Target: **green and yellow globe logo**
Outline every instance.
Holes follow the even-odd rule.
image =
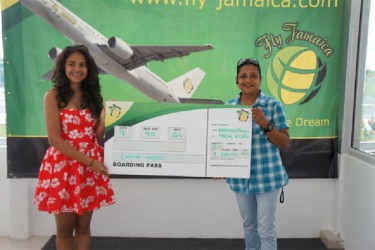
[[[249,112],[243,109],[242,109],[238,111],[237,112],[239,121],[244,122],[246,122],[248,120],[249,116]]]
[[[306,47],[292,46],[293,47],[288,47],[281,50],[275,55],[268,68],[267,75],[267,85],[270,92],[275,98],[279,99],[282,103],[287,105],[296,104],[302,104],[308,102],[317,94],[321,87],[321,84],[325,77],[326,73],[326,64],[318,57],[314,51]]]

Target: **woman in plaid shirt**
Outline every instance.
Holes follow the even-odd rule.
[[[229,101],[228,104],[233,105],[247,105],[252,106],[252,111],[253,121],[252,125],[251,170],[250,179],[227,178],[227,182],[235,193],[237,202],[243,222],[246,250],[252,249],[273,250],[277,250],[277,241],[275,220],[277,202],[280,191],[280,189],[288,183],[288,176],[281,160],[279,149],[287,149],[289,146],[289,141],[288,126],[284,111],[279,101],[262,93],[260,89],[261,81],[261,69],[258,60],[251,58],[240,59],[237,65],[237,74],[236,81],[237,85],[241,91],[237,97]]]

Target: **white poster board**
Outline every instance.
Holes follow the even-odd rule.
[[[237,106],[211,105],[198,105],[151,103],[106,102],[106,136],[111,135],[106,140],[104,145],[105,151],[105,164],[109,169],[110,174],[133,175],[169,176],[204,177],[227,177],[250,178],[251,136],[251,109]]]

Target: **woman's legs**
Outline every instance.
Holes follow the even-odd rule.
[[[244,195],[246,194],[236,193],[237,202],[243,222],[246,250],[257,250],[261,249],[270,250],[276,250],[277,248],[276,225],[275,220],[277,200],[279,190],[267,193]]]
[[[90,227],[91,220],[93,212],[91,210],[90,212],[86,212],[82,215],[78,216],[77,214],[77,221],[75,230],[76,244],[76,249],[90,249],[91,234]]]
[[[244,234],[246,250],[256,250],[260,249],[260,240],[257,228],[257,209],[256,198],[254,194],[247,195],[240,193],[235,193],[236,195],[237,202],[243,222]]]
[[[91,237],[90,228],[91,220],[93,212],[92,211],[86,212],[82,215],[78,215],[74,213],[63,213],[55,215],[56,227],[57,227],[56,240],[56,245],[57,249],[90,249],[90,243]]]
[[[74,239],[73,234],[76,223],[76,214],[72,213],[63,213],[55,215],[56,226],[57,230],[56,235],[56,246],[58,250],[62,249],[66,250],[67,249],[74,249]]]
[[[261,249],[268,250],[276,250],[277,248],[276,222],[276,207],[278,199],[279,190],[274,190],[276,191],[266,193],[256,194],[257,206],[258,215],[257,213],[258,222],[258,231],[261,243]]]

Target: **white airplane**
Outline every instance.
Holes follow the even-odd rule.
[[[163,61],[167,59],[186,56],[193,52],[208,50],[213,49],[212,45],[192,46],[137,46],[129,45],[118,37],[112,37],[108,39],[93,28],[61,4],[55,0],[19,0],[23,5],[49,23],[61,32],[75,44],[81,44],[86,45],[97,64],[100,72],[110,74],[129,83],[146,95],[160,102],[174,102],[221,103],[221,101],[205,99],[193,99],[192,96],[203,78],[205,74],[201,69],[197,68],[167,83],[145,66],[149,61]],[[49,52],[49,57],[54,60],[62,50],[59,48],[52,48]],[[51,70],[45,77],[51,77]]]

